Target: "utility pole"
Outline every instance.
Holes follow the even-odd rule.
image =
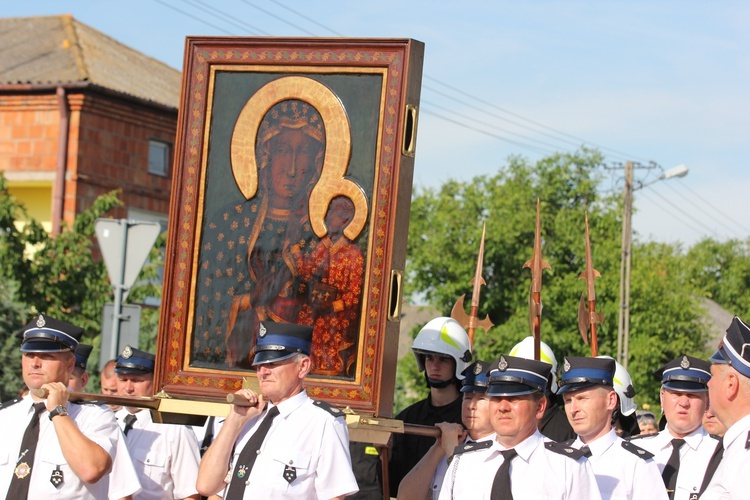
[[[630,288],[632,245],[632,227],[633,191],[650,185],[659,181],[677,177],[684,177],[688,172],[688,168],[683,164],[665,171],[657,178],[645,183],[639,182],[634,186],[634,168],[651,169],[662,168],[653,162],[648,166],[637,165],[632,162],[626,162],[624,166],[625,178],[623,197],[623,220],[619,309],[617,347],[617,361],[628,369],[630,325]]]
[[[618,325],[617,348],[617,361],[627,369],[628,365],[629,329],[630,276],[631,262],[632,227],[631,223],[632,215],[633,173],[633,162],[625,162],[625,181],[623,197],[623,216],[622,239],[621,268]]]

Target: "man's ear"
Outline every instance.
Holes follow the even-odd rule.
[[[616,392],[614,390],[610,390],[607,396],[608,400],[607,409],[613,411],[618,408],[619,404],[618,396]]]
[[[537,401],[536,415],[535,415],[537,420],[540,420],[543,416],[547,406],[548,402],[547,398],[548,397],[544,396]]]
[[[300,367],[298,373],[298,378],[303,378],[307,376],[311,369],[311,359],[307,356],[303,356],[300,361]]]
[[[732,373],[730,370],[726,375],[726,376],[723,382],[725,384],[726,392],[726,397],[728,401],[734,401],[737,397],[739,393],[740,389],[740,382],[737,373]]]

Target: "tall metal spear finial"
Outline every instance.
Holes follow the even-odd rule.
[[[587,285],[587,291],[582,293],[579,305],[578,318],[579,331],[585,343],[591,347],[591,356],[594,357],[598,355],[598,342],[596,328],[596,324],[600,323],[604,320],[604,316],[596,312],[596,299],[594,279],[602,276],[599,272],[593,268],[589,232],[588,216],[586,211],[585,218],[585,248],[586,268],[579,278],[585,280]],[[589,325],[591,332],[591,340],[589,344],[588,335]]]
[[[541,300],[542,280],[542,273],[543,269],[551,269],[551,266],[546,261],[542,259],[541,238],[540,211],[540,201],[538,197],[537,204],[535,235],[533,251],[533,257],[524,264],[523,268],[530,268],[532,273],[532,278],[529,297],[529,315],[530,327],[534,340],[534,359],[539,361],[540,357],[541,327],[541,322],[542,304]]]
[[[465,294],[460,297],[455,303],[451,312],[451,317],[457,321],[466,329],[469,337],[470,345],[473,345],[474,332],[477,327],[484,329],[486,334],[493,325],[487,314],[484,320],[479,320],[477,316],[478,312],[481,285],[486,285],[485,281],[482,276],[486,224],[484,224],[475,273],[475,275],[471,282],[473,285],[473,289],[471,303],[471,313],[467,317],[464,307]]]

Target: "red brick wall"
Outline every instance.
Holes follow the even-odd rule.
[[[128,206],[168,215],[171,178],[148,173],[149,140],[154,139],[174,145],[176,133],[177,112],[87,90],[69,90],[68,99],[70,114],[63,218],[69,225],[74,221],[75,215],[91,205],[95,198],[114,189],[122,189],[120,196],[126,207],[109,215],[116,218],[126,217]],[[52,93],[36,95],[0,95],[0,171],[46,172],[56,172],[60,118],[56,94]]]

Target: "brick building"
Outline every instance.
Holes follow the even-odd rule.
[[[181,82],[180,72],[128,47],[66,15],[60,16],[0,19],[0,138],[0,169],[8,182],[10,192],[26,205],[32,217],[43,223],[48,231],[57,235],[62,220],[71,224],[77,214],[89,206],[97,196],[115,189],[122,189],[120,197],[125,206],[109,215],[115,218],[167,221],[171,185],[171,168]]]

